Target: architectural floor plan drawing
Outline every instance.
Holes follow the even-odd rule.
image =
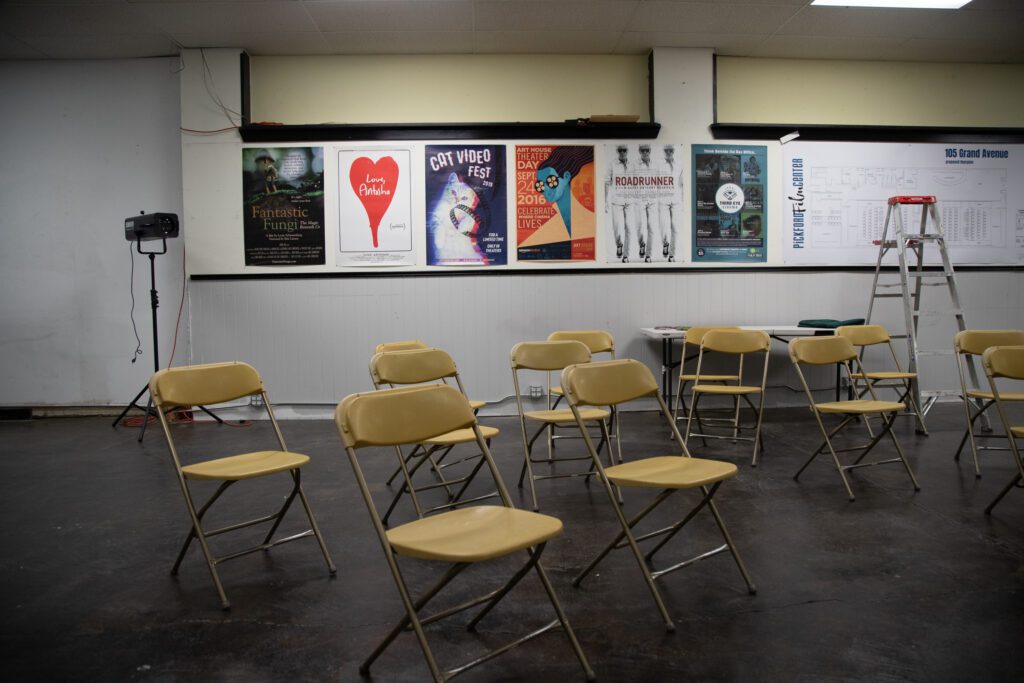
[[[1024,264],[1024,147],[1012,145],[963,145],[831,143],[791,143],[783,147],[784,168],[783,243],[784,262],[789,265],[874,265],[879,248],[872,242],[881,238],[888,209],[887,198],[898,195],[932,195],[937,197],[939,213],[953,262],[963,264]],[[903,206],[903,221],[907,234],[919,232],[922,212],[919,205]],[[938,250],[930,255],[937,262]]]

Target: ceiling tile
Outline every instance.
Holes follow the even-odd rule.
[[[482,0],[475,3],[475,18],[474,29],[495,31],[552,30],[622,30],[628,25],[640,3],[635,1],[561,2],[507,2]]]
[[[473,34],[468,31],[352,31],[348,32],[329,32],[323,34],[333,54],[381,54],[381,45],[388,45],[387,54],[463,54],[473,52]]]
[[[144,13],[138,7],[122,2],[115,4],[89,5],[83,4],[64,5],[0,2],[0,24],[6,32],[17,36],[38,35],[68,35],[150,33],[155,30]]]
[[[721,50],[720,54],[732,56],[745,56],[767,58],[815,59],[889,60],[906,60],[905,53],[900,46],[903,41],[879,37],[856,37],[788,36],[777,35],[768,38],[762,43],[744,54]]]
[[[325,32],[339,32],[365,30],[370,31],[454,31],[471,30],[473,25],[473,3],[469,0],[423,0],[419,1],[395,0],[327,2],[319,0],[307,0],[303,5],[319,29]]]
[[[712,48],[720,51],[727,50],[730,55],[743,54],[766,39],[762,36],[718,34],[707,33],[655,32],[638,32],[628,31],[623,34],[616,48],[616,52],[626,54],[646,52],[653,48],[658,47]]]
[[[948,11],[932,10],[874,9],[827,7],[808,7],[801,10],[778,31],[779,35],[822,36],[893,36],[908,38],[926,34],[950,15]]]
[[[206,31],[226,31],[242,33],[284,31],[315,31],[316,27],[300,2],[194,2],[145,3],[133,5],[146,15],[153,22],[169,33],[198,33]]]
[[[475,52],[487,54],[510,53],[522,54],[526,53],[539,54],[611,54],[614,46],[618,39],[619,32],[605,31],[532,31],[528,32],[506,31],[475,31],[474,36]]]
[[[722,34],[770,34],[779,28],[801,9],[796,6],[785,6],[761,4],[727,4],[651,1],[641,3],[632,22],[628,28],[635,31],[667,31],[675,30],[689,33],[708,32]]]

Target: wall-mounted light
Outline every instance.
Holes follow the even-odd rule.
[[[892,8],[927,9],[958,9],[969,3],[972,0],[812,0],[811,4],[818,6],[853,7]]]

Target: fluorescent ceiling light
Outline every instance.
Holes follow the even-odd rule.
[[[958,9],[969,3],[972,0],[812,0],[811,4],[819,6],[858,7],[893,8],[928,9]]]

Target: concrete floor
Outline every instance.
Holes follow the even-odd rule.
[[[549,543],[544,562],[600,681],[728,680],[741,681],[1019,680],[1024,666],[1024,489],[1013,490],[990,518],[981,511],[1014,472],[1008,453],[984,454],[982,479],[975,479],[969,460],[952,461],[963,419],[958,405],[937,405],[929,416],[930,437],[915,435],[908,419],[897,430],[923,488],[916,494],[899,464],[858,470],[852,476],[856,502],[848,502],[835,469],[819,458],[796,483],[791,477],[819,437],[806,409],[769,410],[762,465],[751,469],[747,449],[724,442],[694,452],[737,462],[741,473],[722,487],[718,503],[759,590],[750,596],[728,554],[700,562],[658,581],[678,630],[667,634],[631,556],[619,550],[578,590],[569,581],[617,528],[603,489],[574,478],[539,483],[542,510],[565,521],[565,533]],[[339,569],[331,579],[314,542],[305,540],[221,564],[221,575],[233,607],[223,612],[199,552],[193,547],[177,579],[168,574],[188,522],[162,437],[155,429],[138,445],[134,429],[111,430],[108,417],[0,422],[3,557],[1,561],[3,670],[15,679],[154,680],[359,680],[358,664],[402,613],[400,603],[331,421],[289,421],[282,424],[289,446],[314,458],[304,472],[306,489]],[[552,617],[536,579],[528,578],[472,635],[457,619],[427,628],[438,659],[447,668]],[[567,681],[584,679],[562,633],[554,630],[462,676],[467,681]],[[208,454],[257,448],[270,435],[267,422],[240,429],[200,423],[177,427],[182,443]],[[405,633],[373,665],[374,680],[423,682],[429,675],[413,636]],[[226,502],[232,510],[261,511],[288,491],[286,481],[266,479],[239,486]],[[485,419],[502,430],[493,447],[514,496],[520,464],[518,422],[508,418]],[[665,431],[647,433],[655,414],[634,412],[624,420],[628,456],[663,453]],[[663,553],[665,563],[718,545],[717,531],[705,513]],[[438,571],[431,563],[407,561],[403,565],[412,587],[426,587]],[[470,569],[463,588],[489,587],[495,567]],[[367,466],[378,479],[394,462],[385,456]],[[627,490],[627,508],[633,511],[648,493]],[[301,528],[301,513],[294,509],[288,528]],[[224,536],[215,547],[234,547]]]

